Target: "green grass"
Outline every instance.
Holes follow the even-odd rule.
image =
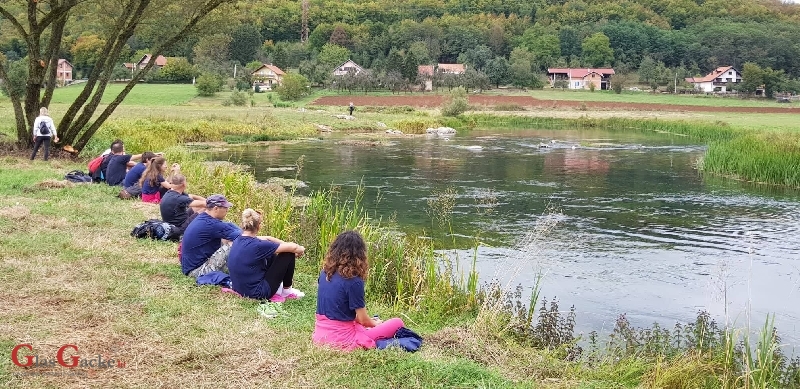
[[[537,99],[548,100],[588,101],[607,102],[635,103],[666,104],[720,107],[799,107],[800,103],[778,103],[773,99],[758,98],[744,99],[736,97],[724,97],[703,94],[691,95],[670,94],[624,91],[620,95],[610,91],[598,91],[547,89],[529,91],[529,95]]]

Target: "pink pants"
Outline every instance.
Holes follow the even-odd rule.
[[[156,192],[155,194],[146,194],[142,193],[141,198],[143,202],[159,204],[161,199],[161,197],[160,192]]]
[[[326,344],[347,351],[359,348],[371,349],[376,347],[375,341],[381,339],[392,338],[398,329],[404,326],[403,320],[397,318],[393,318],[386,321],[373,328],[366,328],[360,324],[354,321],[340,321],[328,319],[326,316],[317,314],[314,333],[312,335],[312,340],[317,344]]]

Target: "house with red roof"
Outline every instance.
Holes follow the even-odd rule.
[[[740,83],[742,80],[741,73],[731,66],[727,66],[723,67],[719,67],[705,76],[703,77],[689,77],[684,80],[694,85],[695,90],[696,90],[708,93],[719,92],[723,93],[731,91],[727,88],[733,84]]]
[[[58,59],[57,68],[57,85],[67,85],[73,81],[73,66],[70,62],[65,59]]]
[[[278,86],[282,84],[282,80],[285,73],[279,68],[271,64],[261,64],[263,65],[251,73],[252,79],[254,83],[260,83],[270,87],[270,89]]]
[[[152,54],[145,54],[136,64],[136,69],[143,69],[152,59]],[[165,66],[167,62],[167,58],[161,55],[160,55],[155,58],[155,64],[153,67],[154,70],[157,70]]]
[[[439,63],[435,65],[418,65],[418,76],[425,78],[425,84],[424,91],[431,91],[433,86],[432,78],[436,74],[450,74],[457,75],[464,74],[466,70],[465,64],[451,64]]]
[[[548,68],[548,77],[551,87],[555,86],[556,81],[567,81],[568,89],[590,89],[593,84],[595,89],[604,90],[609,89],[610,81],[610,77],[616,73],[613,68],[584,68],[580,69],[566,68]]]

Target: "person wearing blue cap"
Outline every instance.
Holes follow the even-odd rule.
[[[182,272],[186,275],[196,278],[213,271],[222,271],[228,273],[227,260],[230,249],[230,243],[242,234],[242,230],[233,223],[223,221],[229,210],[233,205],[222,194],[213,194],[206,198],[206,211],[198,215],[186,228],[181,246],[181,262]]]

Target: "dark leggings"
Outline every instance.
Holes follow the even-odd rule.
[[[289,253],[279,253],[273,258],[267,270],[265,279],[271,288],[268,298],[273,296],[282,282],[284,288],[288,288],[292,286],[294,270],[295,270],[295,253],[287,252]]]
[[[33,152],[30,159],[34,160],[37,153],[40,147],[44,143],[44,160],[47,161],[49,157],[49,154],[51,138],[50,136],[36,136]]]

